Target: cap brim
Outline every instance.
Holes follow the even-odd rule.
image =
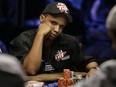
[[[58,12],[60,13],[53,11],[55,12],[43,12],[43,14],[47,13],[54,14],[62,14],[66,17],[68,22],[71,23],[73,20],[72,16],[70,14],[62,13]]]

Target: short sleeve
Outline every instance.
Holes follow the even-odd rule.
[[[9,45],[9,52],[10,54],[16,56],[22,63],[24,59],[28,53],[32,45],[32,41],[33,42],[31,38],[29,33],[23,33],[21,34],[11,41]]]

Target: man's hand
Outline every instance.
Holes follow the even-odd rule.
[[[88,63],[86,67],[86,69],[88,72],[86,76],[86,79],[90,78],[93,74],[94,76],[94,73],[98,70],[98,66],[97,62],[93,61],[93,62]]]
[[[42,35],[45,36],[49,34],[49,33],[52,29],[52,25],[48,22],[42,22],[38,28],[38,32],[37,33]]]
[[[92,68],[91,68],[87,74],[86,77],[86,79],[88,79],[94,75],[98,69]]]

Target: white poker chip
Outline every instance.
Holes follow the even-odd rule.
[[[44,87],[44,82],[33,81],[29,81],[25,83],[25,87]]]

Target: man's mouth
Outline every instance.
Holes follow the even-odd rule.
[[[51,34],[51,37],[55,38],[57,35],[53,34]]]

